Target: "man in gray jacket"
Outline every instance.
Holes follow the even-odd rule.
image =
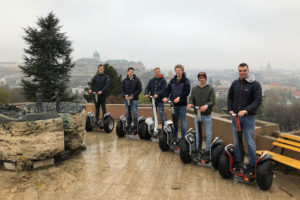
[[[191,108],[193,106],[199,106],[200,108],[202,121],[205,127],[206,137],[206,150],[203,158],[205,159],[209,158],[210,152],[210,147],[212,139],[212,123],[211,116],[212,108],[215,104],[215,93],[213,88],[209,86],[206,82],[207,81],[207,77],[205,72],[200,72],[197,77],[198,77],[199,82],[197,86],[193,88],[191,94],[189,98],[189,101],[188,108]],[[196,135],[196,149],[197,149],[199,153],[202,149],[202,140],[199,145],[198,115],[195,115],[195,119]]]

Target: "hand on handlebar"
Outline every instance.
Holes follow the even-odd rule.
[[[98,91],[98,95],[101,95],[102,93],[102,91]]]
[[[147,99],[148,99],[149,95],[147,95],[143,96]]]
[[[180,97],[178,97],[174,99],[174,103],[179,103],[180,99]]]
[[[158,98],[158,95],[156,93],[154,96],[154,99]]]
[[[88,90],[88,93],[92,93],[93,91],[92,90]]]
[[[129,98],[131,101],[133,98],[132,94]]]
[[[187,108],[191,108],[195,105],[191,104],[186,105],[189,107]]]
[[[168,98],[164,98],[162,99],[164,103],[167,103],[168,102]]]
[[[208,106],[209,105],[205,105],[200,107],[201,112],[205,112],[207,110]]]
[[[247,111],[246,110],[242,110],[238,112],[238,116],[241,117],[245,116],[247,113]]]

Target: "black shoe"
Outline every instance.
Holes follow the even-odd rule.
[[[206,161],[209,161],[210,159],[210,151],[205,151],[203,154],[202,159]]]
[[[132,129],[132,133],[135,135],[137,135],[137,127],[133,127]]]
[[[232,170],[235,171],[240,171],[240,163],[239,162],[235,162],[235,164],[233,166]]]
[[[248,175],[253,176],[255,172],[255,167],[254,166],[249,164],[248,166],[247,164],[246,172],[244,172]]]
[[[130,134],[131,132],[131,128],[132,127],[128,126],[126,128],[126,134]]]

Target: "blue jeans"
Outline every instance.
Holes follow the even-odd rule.
[[[210,151],[210,148],[212,140],[212,124],[211,115],[201,115],[202,123],[205,127],[206,139],[206,151]],[[199,138],[198,121],[198,117],[196,114],[194,120],[196,132],[196,149],[200,148],[199,147]],[[201,143],[201,147],[202,149],[202,145]]]
[[[165,120],[164,111],[164,102],[155,102],[156,107],[156,111],[157,113],[159,107],[159,113],[162,123],[162,127],[164,127]],[[153,118],[154,120],[154,115]]]
[[[187,106],[174,106],[175,113],[174,120],[174,129],[173,136],[174,138],[178,138],[178,120],[180,120],[181,126],[181,139],[183,140],[185,136],[186,132],[187,125],[186,122],[186,116]]]
[[[239,117],[239,119],[242,131],[244,134],[246,139],[247,147],[248,145],[249,164],[253,166],[255,166],[256,158],[256,144],[254,139],[254,135],[255,123],[256,123],[254,114],[253,116],[249,116]],[[240,151],[239,146],[237,133],[236,128],[235,119],[236,118],[232,117],[233,131],[234,138],[235,154],[235,159],[238,163],[240,160]]]
[[[138,105],[138,100],[130,100],[130,106],[132,113],[133,111],[134,119],[134,126],[137,127],[138,121],[138,109],[137,111]],[[126,100],[123,102],[125,102],[126,114],[127,121],[129,126],[131,126],[131,121],[132,121],[129,110],[128,109],[128,105]]]

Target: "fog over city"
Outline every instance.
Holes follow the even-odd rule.
[[[36,26],[38,17],[44,17],[51,11],[59,18],[62,29],[73,43],[73,59],[76,60],[83,57],[90,57],[94,51],[99,51],[102,60],[117,59],[123,59],[142,62],[146,68],[152,68],[159,65],[163,69],[169,69],[179,62],[189,69],[209,68],[214,69],[226,69],[235,67],[242,62],[246,62],[254,69],[260,69],[271,62],[273,69],[300,69],[299,53],[300,49],[300,28],[299,24],[300,16],[300,2],[295,0],[268,0],[262,1],[258,0],[244,1],[235,0],[221,1],[215,0],[205,1],[191,0],[187,1],[171,0],[160,1],[156,0],[149,1],[131,0],[114,1],[102,0],[98,1],[92,0],[81,1],[67,0],[62,1],[56,0],[29,0],[23,1],[13,0],[9,1],[1,0],[0,24],[1,28],[0,47],[0,62],[23,62],[23,50],[26,46],[22,37],[24,33],[23,27]]]

